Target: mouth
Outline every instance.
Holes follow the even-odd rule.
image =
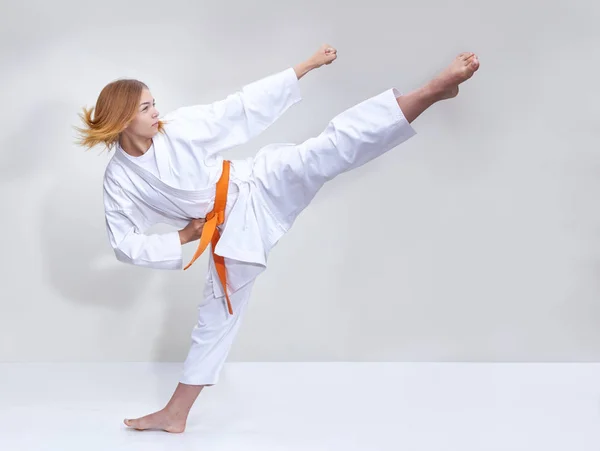
[[[158,126],[158,122],[154,123],[153,122],[152,127],[157,127]]]

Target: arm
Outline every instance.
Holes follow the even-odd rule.
[[[330,64],[336,57],[336,51],[324,45],[318,52],[306,61],[286,70],[269,76],[244,86],[241,90],[219,101],[204,105],[197,105],[179,108],[165,117],[165,121],[178,124],[177,131],[195,147],[209,156],[244,143],[267,129],[293,105],[301,100],[301,96],[298,81],[310,71],[325,64]]]
[[[118,184],[112,177],[108,175],[104,182],[104,197],[105,223],[109,241],[117,259],[122,262],[139,266],[157,269],[182,269],[183,265],[182,256],[182,245],[188,236],[183,230],[160,234],[145,235],[144,231],[154,219],[151,212],[142,212],[136,204],[126,195]]]
[[[159,217],[155,217],[152,210],[146,209],[142,211],[139,205],[126,194],[115,178],[119,176],[107,171],[104,180],[103,192],[106,227],[110,244],[118,260],[125,263],[158,269],[182,269],[182,245],[200,239],[205,222],[204,218],[192,219],[183,229],[169,233],[148,235],[143,232],[153,223],[157,223],[161,221]]]
[[[179,270],[183,268],[182,253],[182,245],[179,231],[160,234],[145,235],[136,227],[131,218],[133,216],[122,211],[109,210],[105,212],[107,230],[109,241],[117,259],[121,262],[138,266],[156,269]]]

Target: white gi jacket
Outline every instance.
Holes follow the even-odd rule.
[[[119,261],[159,269],[180,270],[184,265],[178,231],[157,235],[145,235],[145,231],[154,224],[163,223],[183,228],[193,219],[205,217],[213,208],[217,182],[221,174],[223,159],[219,152],[244,143],[268,128],[287,110],[301,100],[299,81],[292,67],[244,86],[240,91],[214,103],[180,108],[164,116],[165,131],[156,135],[153,140],[158,177],[134,162],[119,146],[106,167],[104,181],[104,203],[109,241]],[[397,103],[398,89],[392,88],[345,111],[332,119],[322,133],[299,144],[273,144],[262,148],[255,157],[232,161],[225,221],[220,228],[222,236],[214,252],[226,258],[228,292],[233,293],[260,274],[266,267],[268,253],[312,199],[323,184],[337,175],[362,165],[412,137],[416,132],[407,121]],[[209,262],[215,297],[224,295],[210,256]]]
[[[293,67],[244,86],[240,91],[212,104],[182,107],[166,115],[162,120],[166,122],[164,133],[157,134],[153,140],[154,151],[159,177],[135,163],[118,146],[106,168],[104,180],[104,203],[108,236],[118,260],[135,265],[158,269],[180,270],[184,265],[178,230],[164,234],[144,235],[145,231],[154,224],[163,223],[182,228],[192,219],[205,217],[213,208],[216,183],[221,175],[223,159],[218,152],[244,143],[261,133],[293,105],[301,100],[298,80]],[[285,226],[275,219],[253,188],[252,159],[232,161],[225,222],[220,228],[222,236],[214,252],[226,258],[229,291],[234,292],[265,269],[268,249],[273,246],[285,231]],[[210,257],[210,270],[218,282],[213,284],[217,298],[223,294]]]

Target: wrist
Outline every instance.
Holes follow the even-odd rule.
[[[300,79],[310,71],[319,67],[313,59],[312,58],[310,59],[305,61],[295,66],[294,69],[296,73],[297,78]]]
[[[180,243],[183,245],[188,243],[189,241],[189,239],[186,233],[185,234],[185,229],[183,229],[179,231],[179,233]]]
[[[312,57],[307,60],[306,60],[304,64],[305,64],[309,71],[315,69],[319,68],[320,66],[313,57]]]

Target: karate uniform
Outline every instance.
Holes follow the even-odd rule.
[[[192,344],[183,369],[181,383],[196,385],[212,385],[216,383],[244,315],[255,279],[266,268],[269,252],[313,198],[325,182],[344,172],[360,166],[404,142],[415,134],[395,100],[400,94],[394,87],[346,110],[332,119],[322,133],[299,144],[272,144],[264,147],[253,157],[231,162],[224,223],[218,227],[221,236],[214,252],[225,259],[228,292],[233,311],[230,315],[225,305],[223,287],[217,275],[211,253],[203,297],[198,309],[198,322],[192,332]],[[141,157],[131,157],[118,146],[106,168],[104,180],[104,203],[108,238],[118,261],[156,269],[181,270],[184,265],[178,231],[149,235],[143,232],[156,223],[170,224],[181,230],[193,219],[205,217],[214,207],[216,184],[223,171],[222,151],[244,143],[264,131],[301,98],[298,79],[292,67],[249,84],[222,100],[210,104],[182,107],[166,115],[164,132],[156,135],[149,150]]]

